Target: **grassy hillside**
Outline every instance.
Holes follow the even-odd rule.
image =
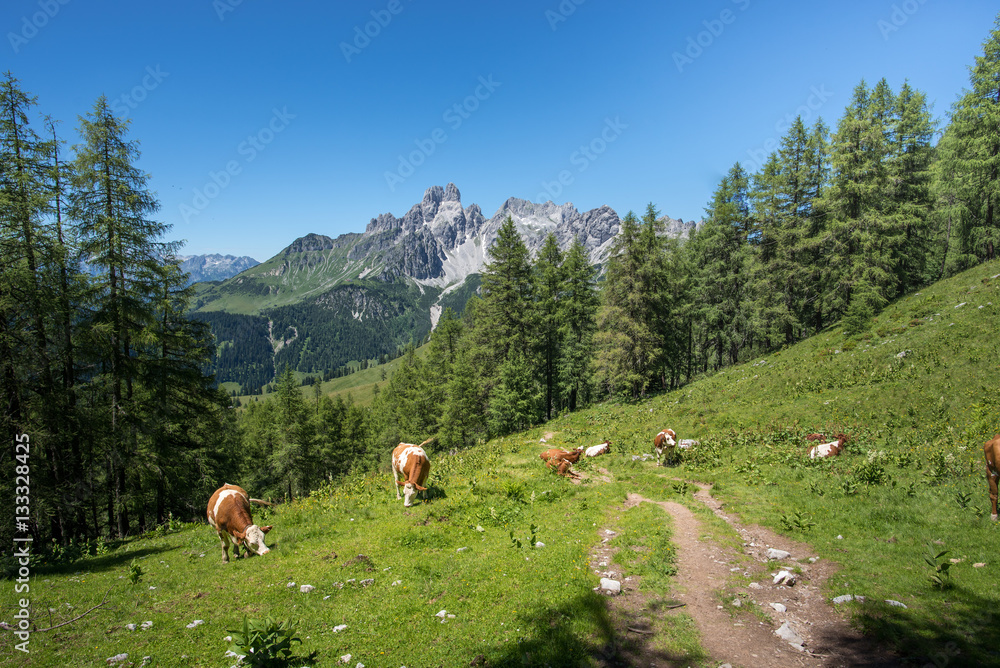
[[[738,545],[742,539],[671,478],[712,482],[727,511],[811,545],[817,557],[840,564],[824,595],[863,594],[867,601],[838,606],[856,625],[902,652],[913,664],[996,665],[1000,628],[992,619],[999,602],[1000,534],[989,516],[981,449],[983,439],[1000,429],[997,397],[1000,264],[995,261],[905,298],[884,311],[863,336],[848,338],[836,327],[794,347],[699,381],[681,390],[625,405],[607,404],[562,417],[540,428],[453,455],[434,453],[430,501],[404,510],[387,471],[319,491],[310,498],[255,516],[260,523],[273,524],[270,555],[223,565],[217,537],[205,523],[104,548],[101,554],[63,565],[32,564],[31,619],[40,629],[67,621],[108,597],[105,606],[61,628],[31,635],[31,656],[0,644],[0,661],[13,666],[91,666],[124,651],[137,666],[148,655],[160,665],[220,666],[232,663],[223,656],[244,615],[294,620],[303,643],[295,652],[322,666],[336,666],[344,654],[367,666],[594,666],[609,643],[624,644],[604,599],[592,591],[599,579],[588,559],[609,528],[617,532],[619,566],[640,577],[648,605],[637,613],[651,622],[657,648],[687,666],[714,666],[701,648],[692,620],[682,610],[666,615],[657,604],[670,597],[675,564],[667,515],[647,504],[624,511],[624,496],[633,490],[650,499],[679,501],[694,510],[709,536]],[[590,477],[580,486],[546,472],[537,457],[543,432],[553,446],[572,447],[612,439],[614,453],[578,467]],[[666,472],[631,456],[648,451],[654,433],[667,426],[701,442]],[[817,430],[849,433],[846,453],[832,460],[812,461],[805,456],[805,434]],[[720,593],[720,604],[747,590],[750,579],[768,578],[765,563],[749,579],[736,572]],[[10,624],[19,596],[9,582],[0,591],[2,618]],[[731,614],[753,621],[753,605],[745,605]],[[136,585],[128,578],[132,562],[143,570]],[[153,628],[130,631],[124,626],[149,620]]]

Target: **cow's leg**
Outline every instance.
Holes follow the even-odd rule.
[[[229,537],[227,532],[223,531],[217,532],[221,542],[223,556],[222,559],[223,563],[229,563]]]
[[[399,488],[399,483],[398,485],[399,480],[396,468],[393,465],[392,469],[394,481],[394,485],[396,493],[397,500],[401,499]]]
[[[991,520],[997,521],[998,517],[997,511],[998,497],[998,474],[987,467],[987,477],[989,484],[989,492],[991,504]]]

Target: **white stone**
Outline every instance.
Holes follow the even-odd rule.
[[[773,577],[773,584],[784,584],[788,586],[794,585],[796,579],[793,574],[786,570],[781,570]]]
[[[768,559],[781,560],[789,558],[791,556],[789,552],[782,550],[773,548],[769,548],[767,552]]]
[[[907,610],[907,606],[901,602],[893,600],[888,600],[888,598],[885,602],[890,605],[894,607],[900,607]]]
[[[435,616],[436,616],[443,619],[447,615],[447,611],[443,608],[442,610],[435,614]]]
[[[315,587],[311,585],[306,584],[300,586],[300,592],[304,593],[308,593],[314,590],[316,588]]]
[[[458,552],[460,552],[465,551],[469,549],[468,547],[461,547],[456,550]]]
[[[352,656],[351,654],[345,654],[347,655],[342,655],[340,658],[340,662],[346,664],[351,660]]]
[[[535,545],[536,548],[544,548],[545,546],[545,544],[543,542],[539,541],[537,541]]]
[[[108,665],[114,665],[121,662],[125,661],[128,657],[128,653],[123,653],[107,658],[106,661]]]
[[[286,586],[286,587],[291,588],[296,586],[296,583],[294,582],[288,582]]]
[[[185,626],[188,628],[194,628],[206,622],[203,621],[205,620],[196,619],[191,623]]]
[[[738,598],[734,598],[731,604],[735,607],[741,607],[742,605],[742,601]]]
[[[780,613],[784,613],[787,609],[785,605],[780,603],[770,603],[770,606],[776,611]]]
[[[150,621],[144,621],[140,626],[140,628],[145,630],[146,629],[152,628],[154,622]]]
[[[135,631],[137,627],[137,625],[133,623],[129,623],[131,624],[126,624],[125,627],[126,629],[131,631]]]
[[[863,602],[866,598],[863,596],[855,596],[850,594],[846,594],[834,598],[832,601],[835,604],[840,604],[849,602],[854,601]]]
[[[602,589],[616,594],[621,592],[621,583],[615,580],[607,578],[601,578],[600,583],[600,588]]]
[[[347,629],[349,627],[345,624],[341,624],[334,627],[333,628],[333,632],[339,632]]]
[[[773,633],[779,637],[786,641],[793,646],[801,650],[804,641],[791,627],[787,621]]]
[[[763,587],[759,583],[755,582],[751,582],[748,586],[752,589],[762,589]]]

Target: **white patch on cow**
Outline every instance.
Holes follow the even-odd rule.
[[[836,446],[838,446],[839,441],[834,441],[832,442],[826,443],[815,446],[810,450],[810,458],[814,459],[817,458],[824,458],[829,456],[833,453]]]
[[[229,489],[231,490],[225,490],[220,493],[216,501],[212,514],[213,519],[217,516],[220,508],[225,499],[234,496],[238,496],[241,494],[236,490]],[[214,522],[212,526],[215,526]]]

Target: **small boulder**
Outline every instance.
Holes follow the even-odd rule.
[[[607,591],[613,594],[619,594],[621,591],[621,584],[619,581],[607,578],[601,578],[600,585],[600,589]]]
[[[792,586],[795,584],[796,580],[795,576],[787,570],[782,570],[773,576],[773,584],[777,585],[779,584],[783,584],[787,586]]]
[[[803,650],[804,639],[795,632],[791,627],[787,621],[773,633],[801,651]]]
[[[769,548],[767,552],[768,559],[777,560],[783,560],[788,558],[791,556],[789,552],[779,549]]]
[[[314,590],[316,588],[315,587],[311,585],[306,584],[300,586],[300,592],[303,593],[308,593]]]
[[[779,603],[770,603],[770,605],[776,612],[783,613],[787,611],[786,605]]]

